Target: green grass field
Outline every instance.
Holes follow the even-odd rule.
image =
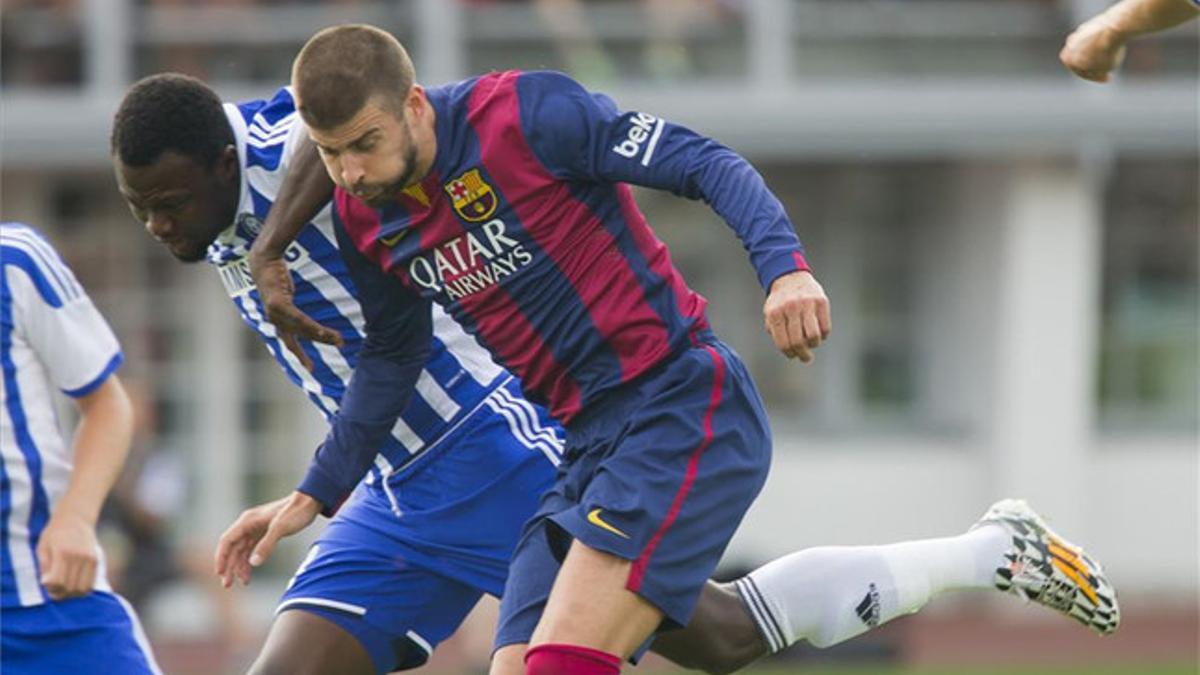
[[[1138,666],[1134,665],[1122,667],[1075,667],[1053,668],[1034,667],[1026,668],[1019,667],[1003,668],[998,667],[984,668],[947,668],[927,669],[878,666],[838,667],[817,667],[799,666],[792,668],[757,669],[746,671],[746,675],[1198,675],[1198,665],[1181,664],[1176,666]]]

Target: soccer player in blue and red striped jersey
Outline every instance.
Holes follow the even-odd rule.
[[[342,508],[312,547],[283,594],[269,636],[251,672],[326,673],[388,672],[421,666],[442,639],[453,633],[484,592],[500,596],[522,524],[535,512],[540,494],[552,484],[562,430],[546,421],[546,412],[519,397],[518,383],[440,310],[432,319],[433,339],[416,394],[380,446],[356,499]],[[206,84],[184,75],[165,73],[141,79],[126,94],[113,121],[112,152],[118,187],[136,217],[178,260],[197,262],[205,258],[222,280],[234,307],[269,349],[287,375],[328,418],[336,416],[353,369],[373,370],[372,345],[387,345],[395,280],[361,257],[333,223],[328,205],[334,189],[308,139],[288,87],[269,98],[225,105]],[[723,672],[767,652],[734,587],[708,584],[689,630],[655,644],[656,650],[683,665]],[[298,308],[331,325],[341,345],[299,345],[269,322],[246,267],[263,220],[298,212],[311,213],[283,260]],[[275,502],[247,510],[222,537],[216,560],[226,583],[250,577],[249,550],[280,504]],[[318,201],[299,204],[279,192],[285,175],[309,177],[314,171],[324,188]],[[551,569],[554,559],[546,552],[542,562]]]
[[[748,162],[718,143],[645,113],[620,113],[612,102],[555,73],[498,73],[428,92],[412,84],[411,67],[395,39],[366,27],[337,27],[314,36],[297,58],[292,80],[301,112],[333,178],[345,190],[337,196],[338,215],[361,253],[404,282],[410,293],[402,334],[396,336],[394,368],[357,372],[326,444],[319,451],[290,512],[307,515],[337,507],[369,468],[370,458],[358,449],[375,447],[407,400],[428,344],[431,301],[437,301],[522,381],[528,398],[545,404],[568,431],[566,463],[518,545],[503,598],[499,636],[526,621],[537,621],[525,666],[534,673],[615,672],[660,625],[686,625],[701,589],[768,474],[771,436],[760,398],[739,358],[710,331],[703,298],[688,288],[635,205],[627,182],[707,200],[734,228],[748,250],[768,297],[765,312],[768,329],[786,355],[807,359],[830,331],[828,300],[807,267],[800,243],[781,205]],[[524,561],[546,542],[562,564],[549,598],[526,597]],[[395,142],[386,172],[366,172],[353,151]],[[359,84],[398,66],[400,77],[386,93]],[[391,39],[393,50],[374,47]],[[389,388],[405,396],[378,395]]]
[[[436,312],[423,383],[381,446],[354,502],[343,507],[312,547],[283,594],[272,629],[251,672],[326,673],[385,672],[420,667],[442,639],[452,633],[484,592],[500,596],[522,524],[535,512],[540,494],[552,483],[562,429],[546,422],[545,411],[520,398],[516,382],[442,312]],[[328,418],[335,416],[353,369],[373,370],[372,345],[386,345],[394,279],[363,259],[332,221],[328,205],[333,189],[313,147],[299,148],[307,137],[288,87],[265,99],[223,105],[213,90],[194,78],[168,73],[143,78],[128,90],[113,121],[112,150],[118,188],[137,218],[178,260],[207,260],[224,283],[234,307],[266,345],[287,375]],[[734,587],[709,583],[688,629],[654,644],[656,650],[683,665],[723,673],[768,651]],[[299,345],[268,321],[247,269],[249,253],[264,219],[300,212],[313,214],[286,250],[284,262],[298,308],[331,325],[342,345]],[[222,537],[216,560],[226,583],[250,577],[249,550],[280,504],[275,502],[247,510]],[[286,175],[323,178],[321,199],[300,205],[279,192]],[[548,569],[555,565],[548,550],[541,559]]]
[[[395,38],[369,26],[341,26],[320,32],[303,48],[292,70],[296,104],[336,186],[335,220],[356,250],[402,283],[386,346],[387,364],[356,370],[331,431],[300,486],[274,518],[255,555],[268,555],[277,540],[336,508],[370,466],[369,449],[388,431],[410,396],[430,337],[429,318],[433,302],[443,307],[522,381],[527,398],[546,405],[567,430],[564,462],[516,548],[503,595],[492,673],[616,674],[623,659],[637,656],[655,631],[688,624],[703,587],[769,470],[770,432],[760,399],[738,356],[712,334],[705,313],[705,300],[687,287],[631,198],[630,182],[705,201],[732,226],[748,251],[766,295],[765,328],[785,355],[807,361],[830,332],[829,302],[808,268],[792,224],[757,172],[739,155],[711,140],[646,113],[626,112],[559,73],[500,72],[429,90],[415,83],[412,64]],[[1116,627],[1115,601],[1098,565],[1054,536],[1022,502],[1000,502],[965,536],[880,547],[814,549],[783,558],[738,581],[736,591],[771,651],[804,637],[816,644],[834,644],[917,608],[944,589],[997,587],[1022,593],[1107,633]],[[267,223],[255,247],[270,241],[254,271],[273,323],[310,339],[320,338],[297,310],[287,307],[281,254],[295,223]],[[1034,561],[1027,551],[1049,551]]]

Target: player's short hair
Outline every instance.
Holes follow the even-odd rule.
[[[375,99],[396,114],[400,114],[406,97],[415,80],[414,66],[407,52],[398,40],[386,31],[365,24],[348,24],[327,28],[317,33],[305,44],[293,63],[292,82],[298,100],[300,113],[308,126],[319,129],[330,129],[351,120],[370,100]]]
[[[130,87],[120,105],[114,119],[111,135],[111,150],[125,165],[141,167],[156,163],[165,152],[172,151],[192,159],[207,168],[214,165],[224,148],[234,143],[234,134],[224,111],[221,99],[204,83],[196,78],[176,73],[165,73],[145,77]]]

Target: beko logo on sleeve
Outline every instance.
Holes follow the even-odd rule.
[[[631,159],[635,158],[642,152],[641,164],[645,167],[649,165],[657,144],[662,133],[664,124],[663,120],[647,113],[641,112],[634,112],[628,119],[630,125],[623,140],[612,147],[612,151],[621,156]]]

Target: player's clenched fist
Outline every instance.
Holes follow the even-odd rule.
[[[1100,15],[1084,23],[1068,36],[1059,56],[1063,64],[1079,77],[1096,82],[1108,82],[1111,73],[1121,65],[1125,54],[1125,38],[1111,26],[1105,15]]]
[[[832,328],[829,301],[823,289],[809,271],[797,271],[779,277],[772,283],[764,308],[765,327],[779,349],[790,358],[798,358],[805,363],[812,362],[813,350],[829,337]]]
[[[42,534],[36,550],[41,571],[41,583],[52,599],[59,600],[86,595],[93,589],[97,568],[97,542],[93,526],[82,518],[68,512],[54,514]]]
[[[1125,54],[1125,43],[1135,37],[1168,29],[1194,19],[1200,15],[1200,4],[1195,0],[1122,0],[1086,22],[1069,35],[1060,54],[1060,59],[1067,68],[1082,78],[1098,82],[1108,82],[1110,73],[1120,66]]]

